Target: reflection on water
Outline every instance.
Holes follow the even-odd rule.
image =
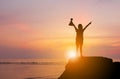
[[[64,70],[64,68],[65,64],[33,64],[35,65],[31,64],[0,64],[0,79],[57,79]],[[15,60],[14,62],[18,62],[18,61],[19,60]],[[13,62],[13,61],[14,60],[10,61],[8,62]],[[48,62],[47,60],[45,61],[45,59],[44,62]],[[22,62],[27,62],[25,61],[27,60],[23,61]],[[39,61],[39,62],[43,62],[43,61]],[[4,62],[6,62],[5,59]],[[52,62],[54,61],[49,61]],[[2,59],[1,61],[3,61]],[[33,62],[32,60],[31,62]],[[36,62],[35,60],[34,62]],[[22,61],[19,61],[20,62]]]
[[[63,73],[65,66],[65,62],[60,60],[46,60],[36,59],[38,60],[24,59],[25,60],[21,59],[13,59],[15,60],[11,59],[0,59],[0,62],[8,62],[12,64],[0,64],[0,79],[56,79]],[[23,62],[22,63],[22,64],[19,63]],[[32,63],[35,62],[37,63]]]

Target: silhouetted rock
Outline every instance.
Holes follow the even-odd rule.
[[[72,59],[71,58],[65,68],[65,71],[63,73],[58,79],[120,79],[120,62],[113,62],[112,59],[107,58],[103,57],[81,57],[83,58]]]

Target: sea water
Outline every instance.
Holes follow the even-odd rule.
[[[48,59],[0,59],[0,79],[56,79],[62,74],[65,69],[65,66],[67,62],[63,61],[64,60]],[[120,62],[119,60],[113,60],[116,61]]]
[[[0,60],[0,62],[3,62],[0,65],[0,79],[57,79],[63,72],[65,67],[65,63],[61,62],[62,61],[50,60],[48,62],[48,58],[47,60],[45,59],[43,60],[39,59],[41,60],[36,59],[38,60],[33,59],[35,60],[31,59],[32,60],[24,59],[17,59],[11,60],[13,59],[9,60],[11,59],[7,60],[9,59],[5,60],[4,58],[4,60]]]

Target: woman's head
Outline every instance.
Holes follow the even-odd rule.
[[[82,24],[78,24],[78,29],[83,29],[83,28]]]

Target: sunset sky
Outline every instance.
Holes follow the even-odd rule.
[[[83,54],[86,56],[102,56],[114,58],[120,58],[120,5],[120,0],[0,0],[0,58],[65,58],[67,52],[70,51],[74,51],[75,49],[75,31],[73,27],[68,26],[71,16],[74,20],[72,21],[74,22],[76,26],[80,23],[84,26],[88,24],[91,20],[93,22],[92,23],[86,30],[84,34],[85,39],[84,42]]]

